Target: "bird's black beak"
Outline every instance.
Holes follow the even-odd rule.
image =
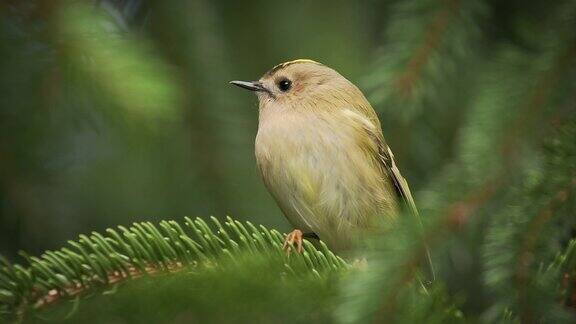
[[[251,91],[263,91],[268,92],[268,90],[263,86],[261,82],[257,81],[230,81],[229,83]]]

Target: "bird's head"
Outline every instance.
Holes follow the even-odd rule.
[[[258,97],[261,111],[268,108],[284,110],[285,109],[298,109],[318,110],[331,109],[338,107],[350,106],[354,101],[365,100],[359,89],[336,71],[320,63],[307,59],[299,59],[279,64],[268,71],[258,81],[231,81],[230,83],[255,92]]]

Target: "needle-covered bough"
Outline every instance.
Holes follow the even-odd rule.
[[[67,246],[59,250],[46,252],[38,257],[21,253],[27,264],[13,264],[4,258],[0,259],[0,318],[22,318],[29,310],[42,308],[63,299],[76,298],[134,278],[206,267],[217,267],[221,264],[247,254],[259,254],[282,263],[287,274],[310,274],[320,277],[327,272],[347,268],[347,263],[330,251],[322,241],[317,247],[304,240],[304,252],[288,257],[282,250],[284,235],[277,231],[261,226],[256,226],[249,222],[241,222],[228,217],[224,223],[213,217],[207,222],[200,218],[193,219],[186,217],[183,224],[175,221],[163,221],[156,225],[149,222],[134,223],[131,227],[120,226],[107,229],[105,235],[94,231],[89,235],[81,235],[76,241],[69,241]]]

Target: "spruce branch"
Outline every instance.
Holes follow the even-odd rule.
[[[573,253],[573,242],[569,243],[567,249],[556,257],[548,267],[542,266],[550,262],[550,254],[554,255],[556,248],[569,233],[565,231],[575,224],[570,216],[574,200],[573,192],[576,186],[576,181],[574,153],[576,149],[572,141],[576,132],[576,124],[572,121],[561,127],[554,129],[554,134],[545,140],[544,157],[541,174],[526,178],[521,185],[507,194],[508,206],[495,215],[490,225],[484,250],[484,280],[490,289],[501,296],[500,301],[494,305],[524,322],[539,321],[545,319],[563,320],[569,317],[566,306],[570,306],[570,279],[574,272]]]
[[[493,176],[489,177],[477,188],[469,192],[466,197],[449,205],[440,215],[442,215],[436,225],[429,228],[425,231],[424,241],[433,247],[441,238],[445,239],[447,234],[452,235],[460,230],[464,224],[468,223],[471,216],[494,196],[504,184],[503,170],[498,170]],[[505,133],[502,137],[503,140],[499,143],[502,160],[507,161],[506,165],[515,165],[512,161],[515,157],[510,148],[510,141],[521,137],[519,132],[526,131],[526,125],[537,118],[527,119],[525,115],[536,116],[546,104],[548,95],[547,89],[553,86],[560,78],[561,67],[571,60],[574,48],[571,47],[564,56],[558,59],[550,70],[544,72],[534,88],[534,94],[527,105],[523,105],[519,110],[523,112],[512,122],[518,126],[507,128]],[[402,269],[410,269],[410,271],[405,271],[401,277],[393,284],[388,297],[383,300],[375,317],[382,319],[383,314],[389,315],[391,309],[394,309],[395,300],[403,287],[415,278],[418,262],[426,252],[422,249],[415,248],[400,267]],[[567,192],[565,188],[558,193],[560,198],[566,199]],[[534,236],[527,235],[527,239]],[[575,179],[572,184],[576,184]]]
[[[346,262],[329,250],[322,241],[318,249],[306,240],[303,253],[288,258],[282,250],[283,235],[275,230],[270,230],[262,226],[258,227],[249,222],[240,222],[228,217],[224,223],[211,216],[211,224],[200,218],[193,219],[186,217],[183,225],[175,221],[163,221],[156,225],[149,222],[134,223],[131,227],[119,226],[115,229],[107,229],[105,235],[94,231],[89,235],[81,235],[77,241],[68,241],[68,246],[56,251],[47,251],[39,257],[22,254],[27,261],[27,265],[13,264],[4,258],[0,258],[0,316],[23,317],[29,308],[38,309],[58,302],[63,299],[75,298],[124,281],[141,277],[177,272],[187,269],[201,269],[207,267],[218,267],[222,260],[232,260],[246,251],[252,254],[261,254],[284,263],[287,272],[296,275],[301,272],[312,273],[321,277],[324,272],[347,268]]]
[[[457,73],[459,65],[469,69],[469,65],[479,60],[482,49],[478,46],[485,41],[480,27],[488,12],[485,1],[443,0],[445,1],[397,1],[390,6],[390,18],[384,33],[385,46],[376,58],[375,63],[364,83],[369,93],[370,100],[373,104],[388,107],[387,113],[409,120],[413,119],[423,112],[433,110],[440,113],[453,105],[461,105],[466,99],[455,94],[455,89],[462,88],[470,78],[464,78]]]
[[[553,218],[555,212],[562,204],[566,202],[570,195],[576,187],[576,175],[574,175],[568,185],[558,190],[549,201],[528,224],[527,230],[523,233],[514,274],[514,280],[516,288],[518,292],[518,302],[521,310],[520,317],[522,321],[527,323],[534,322],[536,319],[532,311],[528,297],[529,282],[531,278],[529,269],[534,261],[534,257],[533,252],[542,232],[542,228]]]
[[[444,0],[444,8],[440,8],[434,18],[425,29],[425,34],[421,45],[413,53],[409,59],[404,71],[397,76],[394,83],[400,94],[407,97],[411,96],[418,81],[421,76],[423,68],[428,62],[434,52],[441,42],[452,16],[457,13],[460,5],[460,0]]]
[[[562,304],[567,307],[569,307],[576,311],[576,239],[572,239],[569,243],[564,253],[559,255],[547,270],[549,272],[554,271],[560,274],[560,288],[562,296]]]

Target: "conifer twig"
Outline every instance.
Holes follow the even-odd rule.
[[[440,45],[451,18],[457,11],[461,0],[444,0],[446,6],[440,10],[428,26],[427,26],[423,42],[414,52],[408,61],[405,71],[399,75],[395,81],[396,86],[402,96],[409,97],[412,93],[414,88],[426,64],[434,51]]]
[[[535,320],[527,300],[527,294],[528,282],[530,277],[529,268],[532,264],[534,260],[532,252],[540,236],[542,227],[553,217],[555,211],[565,202],[576,187],[576,174],[572,176],[570,182],[564,187],[558,190],[546,205],[542,208],[539,211],[529,224],[528,229],[524,234],[522,238],[520,250],[516,265],[514,274],[515,284],[518,291],[518,298],[521,310],[520,315],[523,323],[530,323],[535,322]]]
[[[12,314],[16,317],[23,317],[29,307],[37,309],[52,305],[63,299],[75,298],[98,289],[147,275],[157,275],[178,272],[186,268],[212,267],[219,264],[223,258],[234,258],[245,251],[262,254],[285,264],[293,269],[308,270],[318,274],[345,268],[345,262],[322,245],[320,251],[311,244],[304,244],[304,254],[293,256],[287,259],[281,248],[284,235],[274,230],[270,230],[262,226],[257,227],[248,222],[238,222],[229,217],[223,224],[214,217],[211,225],[200,218],[192,219],[187,217],[184,226],[174,221],[161,221],[158,227],[149,222],[135,223],[129,228],[121,226],[117,229],[108,229],[106,235],[94,232],[90,235],[81,235],[78,241],[70,241],[68,246],[56,251],[48,251],[39,257],[24,255],[28,262],[27,266],[11,263],[0,257],[0,291],[4,302],[0,306],[0,315]]]

